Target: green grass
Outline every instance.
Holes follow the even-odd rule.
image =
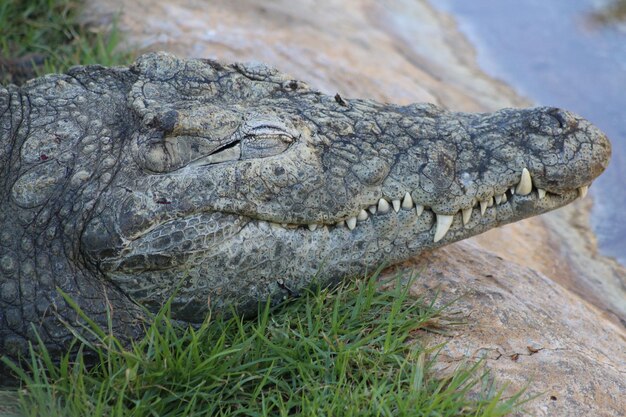
[[[2,0],[0,3],[0,83],[5,84],[11,82],[19,84],[31,77],[52,72],[63,72],[73,65],[86,64],[118,65],[130,62],[132,58],[131,54],[121,52],[116,48],[119,42],[118,32],[114,27],[108,28],[104,34],[86,27],[77,21],[82,2],[73,0]]]
[[[273,311],[266,306],[254,320],[210,318],[198,329],[177,327],[169,318],[167,305],[156,317],[144,339],[127,348],[105,330],[93,325],[85,329],[95,335],[97,342],[81,345],[80,350],[95,349],[98,358],[96,366],[86,366],[82,354],[75,361],[68,354],[57,365],[43,349],[40,354],[33,350],[29,362],[30,374],[12,366],[23,382],[20,397],[21,414],[32,416],[287,416],[502,416],[512,411],[520,402],[521,393],[504,400],[480,364],[461,366],[446,378],[435,378],[431,369],[436,352],[422,348],[416,339],[418,330],[429,329],[442,313],[433,303],[411,298],[404,285],[382,291],[374,278],[345,284],[336,289],[312,292]]]

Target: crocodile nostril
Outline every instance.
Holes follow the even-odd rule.
[[[567,131],[577,126],[577,120],[575,116],[571,113],[567,111],[558,108],[554,108],[547,111],[547,114],[551,116],[558,124],[559,128],[563,129]]]

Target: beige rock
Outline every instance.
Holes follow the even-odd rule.
[[[444,372],[452,369],[468,359],[483,359],[499,383],[509,383],[505,395],[527,386],[527,394],[539,396],[527,405],[521,415],[546,416],[623,416],[626,409],[626,335],[620,326],[602,318],[602,312],[542,273],[525,265],[523,258],[513,262],[484,247],[473,238],[421,256],[394,269],[390,273],[422,271],[410,290],[417,295],[440,291],[440,303],[447,303],[458,298],[452,308],[456,319],[462,319],[464,325],[451,327],[445,336],[425,332],[420,339],[424,343],[434,345],[446,343],[438,358],[437,370]]]
[[[160,0],[113,1],[88,0],[85,19],[97,23],[119,12],[118,23],[128,48],[146,50],[165,50],[187,57],[215,58],[229,62],[240,61],[259,61],[273,65],[327,93],[339,92],[346,97],[372,98],[401,104],[419,101],[428,101],[461,110],[483,110],[527,103],[515,96],[510,88],[485,76],[474,63],[474,52],[465,39],[454,31],[444,30],[453,23],[429,7],[427,3],[408,0],[385,1],[329,0],[318,2],[311,0],[290,1],[238,0],[187,0],[172,2]]]
[[[548,416],[625,416],[626,412],[626,271],[620,265],[599,255],[588,222],[590,200],[583,200],[553,214],[516,223],[422,256],[393,270],[424,271],[411,290],[418,294],[441,289],[442,302],[462,296],[455,306],[463,313],[467,324],[456,328],[446,336],[426,335],[433,343],[448,342],[438,360],[441,372],[467,359],[486,358],[486,364],[500,383],[510,383],[507,393],[528,385],[528,392],[539,396],[528,404],[521,415]],[[104,22],[120,9],[119,24],[129,47],[150,50],[164,49],[185,56],[198,56],[230,61],[260,61],[269,63],[327,93],[404,103],[427,100],[456,110],[477,111],[529,104],[505,85],[484,75],[476,65],[474,50],[456,30],[453,19],[433,10],[424,0],[330,0],[324,1],[296,0],[183,0],[176,2],[161,0],[112,1],[88,0],[87,21]]]

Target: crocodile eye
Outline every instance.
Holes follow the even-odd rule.
[[[247,129],[241,140],[241,159],[263,158],[279,154],[285,151],[295,139],[293,133],[287,131],[287,129],[280,126],[265,124],[261,124]]]
[[[282,153],[299,137],[299,133],[288,121],[275,117],[266,117],[255,115],[248,121],[242,123],[240,115],[236,112],[220,111],[212,108],[205,111],[203,117],[190,116],[180,111],[166,113],[152,118],[146,125],[146,131],[136,135],[134,142],[134,152],[137,160],[144,168],[154,172],[170,172],[188,166],[201,166],[246,159],[270,157]]]

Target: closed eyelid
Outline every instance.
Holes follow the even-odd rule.
[[[291,134],[281,131],[264,131],[260,132],[254,131],[256,132],[250,132],[244,135],[243,138],[244,139],[252,141],[259,141],[265,139],[278,139],[286,143],[292,143],[295,139]]]
[[[263,125],[247,126],[244,130],[244,135],[247,136],[282,135],[290,135],[290,133],[286,127],[267,124],[261,124]]]
[[[285,127],[275,125],[267,124],[263,124],[261,125],[252,126],[251,129],[252,130],[256,132],[257,131],[286,131]]]
[[[294,138],[298,136],[298,132],[289,119],[279,116],[270,116],[262,114],[256,114],[254,113],[249,115],[241,127],[241,133],[244,135],[284,135],[294,137]]]

